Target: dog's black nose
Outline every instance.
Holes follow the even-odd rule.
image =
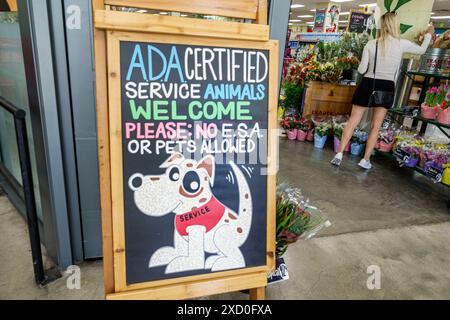
[[[129,182],[129,186],[133,191],[137,191],[138,189],[142,187],[143,183],[143,178],[144,178],[142,174],[134,174],[134,175],[130,177]]]

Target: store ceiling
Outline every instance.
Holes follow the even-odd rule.
[[[316,8],[317,4],[326,2],[326,0],[292,0],[292,5],[303,5],[303,7],[296,8],[292,8],[290,18],[292,23],[295,24],[305,25],[314,21],[314,14],[311,10]],[[434,16],[450,16],[450,0],[435,0],[433,8]],[[341,6],[341,12],[348,12],[352,9],[362,9],[359,5],[375,3],[378,1],[374,0],[356,0],[343,2],[339,2],[339,0],[337,0]],[[436,25],[443,23],[445,28],[450,28],[450,19],[433,19],[432,22]],[[346,23],[348,16],[342,16],[340,25]],[[294,21],[296,20],[302,20],[300,21]]]

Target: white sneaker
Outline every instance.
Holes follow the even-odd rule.
[[[359,166],[364,169],[369,170],[372,168],[372,165],[370,161],[366,160],[364,158],[362,159],[361,160],[358,165]]]
[[[343,154],[341,153],[337,153],[331,162],[332,165],[336,166],[340,166],[343,158]]]

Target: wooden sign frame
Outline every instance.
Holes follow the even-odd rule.
[[[241,290],[250,289],[251,298],[258,299],[264,298],[268,272],[275,267],[275,194],[276,180],[275,171],[278,159],[278,138],[276,134],[269,134],[269,175],[267,179],[267,223],[266,266],[227,271],[127,285],[125,269],[124,210],[123,195],[120,79],[120,40],[207,46],[213,44],[222,47],[268,50],[270,59],[268,106],[268,122],[269,132],[275,133],[277,127],[278,75],[278,42],[269,40],[267,21],[267,0],[229,0],[225,1],[203,0],[195,0],[190,2],[149,0],[138,1],[122,0],[93,0],[95,61],[96,71],[98,143],[99,158],[105,293],[107,299],[183,299]],[[170,11],[193,12],[238,17],[257,20],[258,24],[203,20],[190,18],[122,12],[109,10],[109,5],[118,5]]]

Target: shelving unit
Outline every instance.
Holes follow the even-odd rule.
[[[409,71],[405,74],[415,83],[420,84],[415,80],[415,76],[424,76],[424,81],[420,83],[422,90],[418,103],[419,107],[413,114],[404,108],[393,108],[389,110],[390,114],[402,117],[408,117],[413,119],[412,129],[416,129],[419,123],[423,123],[419,133],[423,134],[429,124],[436,126],[446,137],[450,139],[450,135],[445,129],[450,129],[450,125],[445,125],[433,120],[423,118],[420,114],[420,106],[425,100],[426,92],[430,86],[438,85],[443,80],[447,80],[447,84],[450,79],[450,74],[443,74],[429,73],[417,71]],[[390,159],[396,160],[395,156],[391,153],[383,152],[377,150],[377,155],[381,155]],[[417,166],[413,168],[405,167],[427,177],[426,172],[420,167]],[[440,184],[450,189],[450,186],[442,183]],[[447,203],[447,205],[450,209],[450,198]]]

